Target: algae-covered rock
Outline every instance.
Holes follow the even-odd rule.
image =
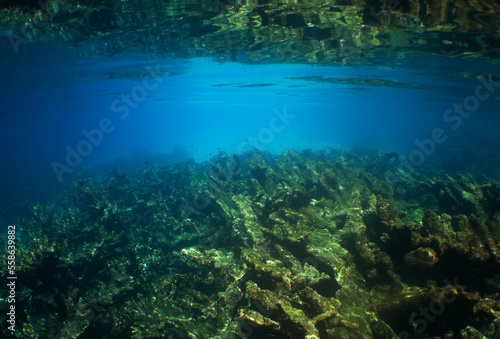
[[[415,250],[408,253],[404,255],[404,260],[407,265],[411,267],[417,267],[421,268],[430,267],[437,263],[438,259],[437,253],[431,248],[419,248]]]
[[[150,165],[126,176],[113,172],[110,179],[99,182],[80,178],[64,209],[47,205],[35,205],[32,219],[21,220],[20,224],[30,239],[19,244],[16,273],[18,277],[18,303],[24,305],[17,338],[41,338],[40,333],[67,338],[161,338],[392,338],[409,336],[426,326],[419,334],[421,338],[449,337],[453,335],[495,337],[500,333],[499,315],[500,217],[496,183],[479,184],[468,176],[408,179],[393,190],[386,189],[380,174],[391,166],[393,157],[356,153],[330,157],[324,153],[290,151],[279,156],[263,153],[241,156],[219,154],[206,164]],[[409,187],[417,187],[424,198],[422,207],[416,203]],[[457,196],[459,188],[468,193]]]

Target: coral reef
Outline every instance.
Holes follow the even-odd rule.
[[[35,205],[31,218],[20,220],[19,226],[29,239],[19,244],[18,269],[18,303],[25,306],[18,314],[19,330],[12,337],[25,338],[387,338],[494,338],[500,335],[500,185],[493,181],[481,184],[470,174],[443,175],[424,173],[400,176],[397,183],[391,185],[383,179],[395,155],[355,152],[342,154],[291,150],[278,156],[265,153],[227,154],[222,151],[209,162],[198,164],[191,161],[165,166],[149,164],[135,173],[121,174],[115,170],[103,181],[81,178],[77,181],[64,206]]]

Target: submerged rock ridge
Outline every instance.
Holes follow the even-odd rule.
[[[104,181],[82,177],[76,182],[64,208],[51,205],[34,205],[32,218],[20,220],[18,225],[26,235],[18,245],[17,304],[24,306],[17,314],[17,338],[385,338],[500,338],[500,185],[496,179],[479,182],[469,173],[442,175],[430,172],[401,177],[396,184],[390,185],[383,179],[385,171],[394,165],[387,154],[334,153],[291,150],[280,155],[253,153],[241,155],[220,153],[208,162],[197,164],[191,161],[166,166],[150,163],[134,174],[121,174],[115,169]],[[2,337],[10,335],[4,325]]]
[[[85,53],[114,54],[130,50],[165,57],[213,57],[221,61],[262,62],[354,62],[359,59],[366,61],[379,56],[380,52],[390,52],[391,58],[398,59],[416,51],[453,56],[498,58],[500,51],[500,5],[498,0],[462,0],[458,1],[410,0],[376,1],[369,0],[303,1],[248,0],[116,1],[84,1],[50,0],[37,2],[0,0],[0,36],[4,36],[2,50],[17,50],[29,42],[54,38],[66,44],[85,47]]]

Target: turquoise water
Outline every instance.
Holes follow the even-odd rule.
[[[34,181],[38,176],[55,188],[67,179],[74,179],[77,172],[95,171],[108,166],[130,166],[134,163],[158,159],[169,162],[192,158],[197,162],[205,161],[222,149],[229,153],[240,153],[249,148],[278,153],[289,149],[304,150],[367,148],[380,152],[397,152],[406,157],[428,139],[435,128],[442,128],[445,141],[433,148],[429,145],[424,161],[430,162],[452,156],[457,147],[487,150],[498,156],[498,131],[500,120],[498,79],[499,67],[485,62],[419,55],[403,60],[382,60],[379,65],[351,65],[257,64],[221,63],[208,59],[148,60],[146,56],[122,55],[111,57],[75,57],[66,51],[47,46],[31,47],[1,70],[2,86],[1,142],[3,151],[1,172],[5,178],[12,177],[11,185],[27,176]],[[492,90],[484,89],[484,98],[466,103],[471,113],[467,116],[454,112],[445,117],[445,112],[475,93],[476,87],[493,75]],[[97,133],[102,122],[105,131]]]
[[[351,317],[372,337],[380,338],[390,330],[367,326],[374,312],[404,339],[418,329],[406,315],[454,291],[434,292],[453,276],[473,291],[456,303],[457,309],[432,324],[425,337],[457,332],[475,321],[471,311],[479,291],[498,296],[495,256],[498,223],[500,147],[500,67],[485,60],[408,54],[405,59],[383,59],[341,64],[221,63],[210,58],[164,59],[151,55],[123,54],[105,57],[52,44],[34,43],[23,46],[17,54],[4,50],[0,75],[0,146],[0,224],[19,225],[15,238],[20,249],[18,325],[26,333],[58,333],[58,337],[91,338],[139,338],[151,327],[166,337],[171,329],[160,326],[167,315],[176,338],[219,338],[221,334],[240,333],[239,337],[299,338],[307,330],[330,339],[326,326],[346,330],[326,314],[316,325],[292,324],[291,304],[312,320],[336,307],[334,297],[342,304],[342,317]],[[244,314],[259,297],[251,283],[283,299],[269,297],[274,309],[265,313],[261,304],[253,308],[284,326],[264,326],[245,336],[240,331],[255,313]],[[316,287],[301,294],[306,301],[297,304],[291,280],[298,286]],[[462,248],[448,233],[451,226],[465,230]],[[291,273],[289,281],[268,273],[273,267]],[[378,299],[376,305],[358,306],[368,293]],[[400,299],[385,309],[383,299],[394,292]],[[475,258],[473,244],[482,250]],[[492,260],[483,251],[489,245]],[[465,264],[479,272],[462,269]],[[30,305],[21,313],[21,303]],[[467,312],[463,319],[454,315]]]

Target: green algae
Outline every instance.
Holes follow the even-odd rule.
[[[97,337],[120,338],[241,338],[249,337],[326,338],[390,338],[416,330],[408,320],[412,313],[438,300],[453,300],[419,335],[423,338],[446,338],[459,333],[464,338],[472,338],[479,333],[487,337],[498,336],[500,329],[497,319],[500,313],[498,269],[500,265],[500,190],[495,182],[480,184],[471,175],[406,177],[395,187],[387,185],[378,169],[387,169],[389,156],[348,153],[340,157],[311,152],[290,151],[279,156],[263,153],[242,157],[220,153],[208,163],[196,164],[190,162],[167,166],[151,164],[132,174],[119,174],[116,170],[102,182],[80,177],[62,209],[52,205],[34,205],[32,218],[19,221],[31,240],[19,247],[18,297],[25,307],[20,315],[20,338],[78,338]],[[417,205],[415,195],[422,197],[422,206]]]

